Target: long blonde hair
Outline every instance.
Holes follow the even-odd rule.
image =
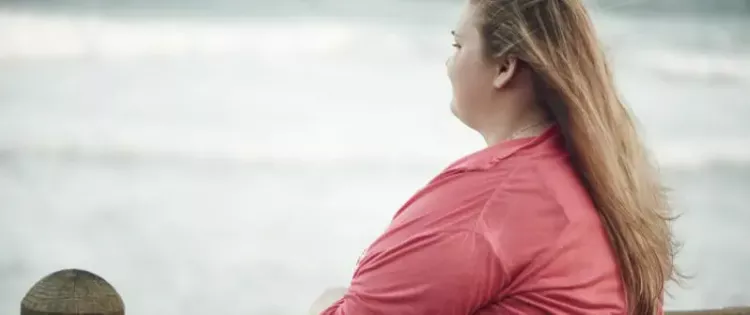
[[[535,86],[541,104],[561,128],[572,162],[595,204],[617,256],[628,302],[629,314],[644,315],[655,314],[662,302],[666,281],[680,278],[673,265],[677,245],[673,239],[670,227],[670,209],[656,169],[649,159],[643,144],[638,135],[633,117],[616,92],[611,74],[596,37],[591,21],[581,0],[470,0],[478,9],[478,28],[483,38],[487,58],[491,61],[510,55],[517,57],[534,70]]]

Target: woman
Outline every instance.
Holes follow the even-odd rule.
[[[487,148],[459,160],[434,179],[399,210],[386,232],[361,257],[349,289],[330,292],[320,300],[327,308],[314,311],[326,315],[489,314],[660,314],[665,282],[674,278],[672,238],[668,220],[668,206],[657,176],[638,137],[631,116],[616,94],[610,73],[581,0],[472,0],[466,4],[455,35],[455,52],[447,64],[454,95],[452,111],[463,123],[479,132],[487,142]]]

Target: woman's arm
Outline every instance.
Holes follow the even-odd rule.
[[[439,315],[470,314],[490,302],[496,295],[507,279],[497,256],[483,236],[471,231],[453,231],[416,236],[387,250],[370,254],[361,261],[349,288],[340,299],[319,314],[326,315],[425,314]]]
[[[309,313],[311,315],[318,315],[327,308],[331,306],[336,302],[343,298],[348,289],[341,287],[335,288],[329,288],[314,302],[310,308]]]

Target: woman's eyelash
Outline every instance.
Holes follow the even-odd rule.
[[[453,43],[452,46],[456,48],[460,48],[461,46],[457,43]]]

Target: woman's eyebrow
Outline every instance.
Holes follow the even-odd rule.
[[[451,30],[451,34],[455,37],[459,37],[456,31],[455,30]]]

